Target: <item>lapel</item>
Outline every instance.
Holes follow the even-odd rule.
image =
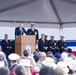
[[[21,34],[23,34],[23,27],[22,29],[22,33],[21,32],[20,27],[19,30],[20,34]]]
[[[7,45],[8,43],[8,39],[7,41],[4,39],[6,43]]]

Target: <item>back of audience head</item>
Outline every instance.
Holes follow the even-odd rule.
[[[38,54],[34,54],[34,57],[33,55],[35,62],[37,62],[39,61],[39,55]]]
[[[19,55],[15,53],[11,53],[8,57],[11,63],[10,62],[11,65],[15,63],[18,63],[18,61],[20,58],[20,56]]]
[[[51,67],[55,69],[56,67],[56,66],[55,62],[53,58],[47,57],[46,59],[42,61],[42,63],[44,66]]]
[[[0,55],[0,61],[4,61],[4,59],[3,55]]]
[[[60,69],[64,72],[63,73],[62,75],[64,75],[68,74],[69,70],[66,63],[61,61],[57,63],[57,67],[56,67],[60,72],[59,68]],[[61,71],[60,73],[62,73]]]
[[[53,55],[53,54],[50,50],[49,52],[48,50],[47,55],[49,54]]]
[[[72,53],[72,50],[70,49],[68,49],[68,53]]]
[[[6,56],[1,50],[0,52],[0,64],[3,63],[5,65],[3,66],[8,66],[8,62],[7,61]]]
[[[29,54],[27,50],[23,50],[25,51],[23,52],[24,56],[28,57],[29,55]]]
[[[39,56],[40,59],[41,57],[41,53],[43,52],[38,52]]]
[[[9,69],[6,67],[0,67],[0,75],[9,75]]]
[[[54,69],[53,68],[44,66],[40,71],[39,75],[56,75],[56,73]]]
[[[21,66],[16,66],[15,69],[15,75],[27,75],[27,72],[25,67]]]
[[[70,57],[74,59],[72,60],[76,60],[76,56],[75,58],[74,54],[70,54],[69,52],[68,57]]]
[[[63,60],[68,57],[68,53],[64,52],[61,54],[62,61]]]
[[[58,67],[55,69],[56,75],[65,75],[65,74],[64,70],[60,67]]]
[[[47,57],[53,58],[54,60],[54,56],[52,52],[50,51],[47,52]]]
[[[41,58],[44,60],[46,57],[46,53],[44,52],[41,53]]]
[[[25,58],[27,57],[23,58],[19,61],[19,65],[27,67],[31,68],[29,67],[34,67],[35,66],[34,61],[30,58]]]
[[[48,54],[47,57],[53,58],[55,57],[51,54]]]
[[[6,56],[1,50],[0,53],[1,57],[2,56],[5,61],[7,61]]]
[[[38,53],[40,52],[37,51],[33,52],[33,54],[40,54]]]
[[[30,69],[31,67],[34,68],[34,65],[32,64],[33,62],[28,59],[21,59],[19,63],[19,66],[24,66],[26,68],[28,74],[27,75],[30,75],[31,74]],[[18,69],[18,71],[21,69],[17,68]],[[18,75],[18,73],[16,75]],[[22,69],[22,68],[21,68]],[[25,73],[26,73],[26,72]],[[20,74],[19,74],[20,75]],[[26,74],[25,75],[26,75]]]
[[[61,60],[61,56],[59,52],[55,53],[54,55],[56,63],[60,61]]]

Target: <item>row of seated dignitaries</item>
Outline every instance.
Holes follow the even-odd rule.
[[[49,51],[50,51],[54,54],[57,52],[63,53],[61,52],[65,51],[71,53],[73,51],[71,49],[67,47],[66,42],[64,40],[65,37],[64,36],[60,36],[60,40],[58,42],[54,40],[54,36],[49,36],[52,38],[49,40],[46,39],[44,34],[42,34],[41,37],[41,39],[39,39],[38,46],[39,51],[47,53]]]

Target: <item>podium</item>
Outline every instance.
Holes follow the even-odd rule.
[[[17,36],[19,37],[15,39],[15,53],[20,54],[18,55],[23,56],[23,52],[25,49],[29,50],[33,53],[36,49],[36,39],[35,35],[19,35],[21,36]]]

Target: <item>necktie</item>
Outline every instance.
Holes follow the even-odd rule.
[[[43,40],[43,43],[45,43],[45,40]]]
[[[8,43],[8,40],[5,41]]]
[[[21,35],[23,32],[23,31],[21,27],[20,29]]]

